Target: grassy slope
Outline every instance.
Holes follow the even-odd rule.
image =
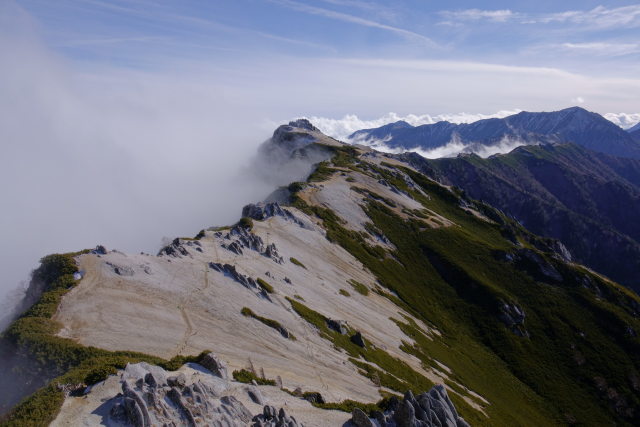
[[[557,146],[534,146],[522,147],[510,153],[485,159],[472,155],[458,158],[429,160],[410,155],[417,166],[436,179],[465,189],[472,197],[485,200],[522,221],[533,232],[559,239],[565,244],[579,261],[636,290],[640,289],[640,280],[636,272],[640,269],[640,224],[635,220],[640,214],[640,160],[624,159],[593,153],[580,146],[568,144]]]
[[[625,333],[627,324],[638,330],[640,323],[633,315],[633,300],[637,304],[638,298],[621,287],[607,282],[577,267],[569,266],[549,258],[563,274],[563,283],[556,285],[542,284],[510,264],[496,260],[495,251],[507,251],[515,249],[503,236],[504,227],[477,219],[457,207],[457,196],[442,189],[423,176],[406,170],[429,193],[430,200],[411,192],[426,207],[454,221],[458,226],[437,229],[425,228],[418,219],[402,220],[382,204],[374,201],[369,202],[368,214],[376,228],[382,231],[397,248],[392,257],[381,256],[379,248],[370,248],[358,234],[344,229],[332,213],[323,208],[300,206],[323,218],[330,239],[342,245],[374,273],[384,285],[396,293],[404,305],[424,320],[443,331],[443,339],[430,341],[409,324],[402,326],[417,338],[417,346],[407,350],[417,355],[428,365],[435,358],[450,366],[459,381],[487,398],[492,404],[485,409],[492,419],[487,421],[463,404],[460,411],[473,422],[506,425],[545,425],[553,423],[609,424],[614,417],[620,424],[638,422],[624,413],[638,407],[638,391],[633,389],[632,378],[638,378],[640,346],[638,339]],[[498,320],[499,308],[503,301],[518,303],[527,313],[525,326],[531,334],[531,339],[517,337]],[[580,279],[586,275],[601,289],[602,298],[580,285]],[[401,189],[409,191],[403,181],[379,169],[386,179]]]

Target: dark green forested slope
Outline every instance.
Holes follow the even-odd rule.
[[[508,154],[483,159],[472,154],[448,159],[427,160],[415,154],[404,154],[403,158],[428,175],[441,182],[463,188],[470,197],[483,200],[514,217],[535,234],[556,238],[563,242],[577,261],[590,267],[637,291],[640,287],[640,223],[640,160],[618,158],[594,152],[573,144],[520,147]]]

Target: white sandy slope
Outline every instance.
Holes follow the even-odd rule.
[[[229,364],[230,370],[252,366],[258,370],[263,369],[267,378],[281,377],[283,386],[289,389],[300,387],[306,391],[320,391],[326,400],[335,402],[350,399],[365,402],[374,402],[380,399],[380,390],[351,363],[347,354],[319,336],[315,328],[295,313],[285,297],[302,299],[306,305],[329,318],[345,321],[372,343],[405,362],[435,382],[442,383],[449,373],[446,365],[440,370],[422,366],[418,359],[400,350],[402,341],[412,342],[392,320],[410,316],[386,298],[372,292],[364,296],[352,290],[347,280],[354,279],[372,288],[376,286],[376,279],[363,265],[341,247],[328,241],[319,225],[305,228],[281,217],[272,217],[262,221],[254,221],[253,232],[267,244],[274,243],[285,262],[279,264],[255,251],[245,249],[241,256],[221,247],[225,240],[209,230],[199,242],[202,253],[194,246],[185,246],[190,254],[178,257],[125,254],[115,251],[101,256],[90,254],[79,256],[78,262],[85,275],[80,284],[64,297],[55,318],[63,327],[59,334],[84,344],[106,349],[138,351],[166,358],[181,354],[197,354],[206,349],[214,352]],[[398,205],[394,210],[423,208],[418,202],[379,184],[371,177],[353,171],[348,173],[355,182],[338,173],[330,180],[305,191],[304,198],[313,203],[329,207],[345,220],[346,226],[360,231],[367,219],[361,207],[362,196],[349,188],[354,185],[375,190]],[[246,276],[264,279],[276,289],[269,302],[229,277],[209,268],[209,262],[230,263]],[[294,334],[297,340],[284,339],[276,330],[239,313],[244,306],[261,316],[276,320]],[[133,269],[133,276],[118,275],[108,263]],[[309,225],[314,220],[293,208],[288,208]],[[440,334],[414,318],[421,329],[432,335]],[[290,262],[290,256],[300,260],[307,268],[302,268]],[[471,405],[478,408],[477,402],[462,396]],[[341,288],[350,292],[349,298],[340,294]]]

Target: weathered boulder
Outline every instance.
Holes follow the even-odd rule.
[[[228,372],[226,364],[212,352],[211,352],[206,355],[200,360],[200,365],[201,365],[210,371],[215,375],[225,380],[228,380]]]
[[[303,399],[304,399],[312,403],[324,404],[326,402],[320,392],[306,392],[304,393],[303,394]]]
[[[358,408],[354,408],[352,412],[352,417],[351,422],[357,427],[374,427],[374,423],[371,420],[362,410]]]
[[[255,386],[254,385],[246,387],[246,390],[247,394],[251,400],[255,403],[259,405],[264,405],[265,403],[264,398],[261,393],[259,389]]]
[[[327,319],[326,322],[328,328],[333,330],[343,335],[345,335],[348,333],[348,329],[346,325],[346,321],[340,320]]]
[[[367,347],[361,333],[358,331],[350,338],[351,342],[363,348]]]
[[[179,238],[175,238],[172,243],[164,247],[158,252],[158,256],[166,255],[174,257],[188,256],[189,254],[187,250],[184,246]]]
[[[169,386],[174,387],[183,388],[186,384],[186,379],[185,375],[181,373],[182,374],[180,374],[176,376],[172,376],[167,378],[167,382]]]
[[[282,407],[278,412],[274,406],[265,405],[263,409],[263,413],[253,417],[251,427],[302,427],[303,423],[298,423],[293,416],[288,416]]]
[[[428,392],[415,396],[409,391],[401,401],[394,397],[390,399],[387,409],[383,412],[377,411],[372,413],[375,423],[363,412],[355,409],[352,414],[351,423],[356,426],[364,426],[368,427],[374,425],[384,427],[468,427],[466,421],[459,416],[443,385],[436,385]]]
[[[124,266],[115,264],[110,262],[106,262],[106,265],[110,267],[113,271],[115,273],[121,276],[132,276],[136,273],[135,272],[132,267],[128,266]]]

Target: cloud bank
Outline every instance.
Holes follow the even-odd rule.
[[[405,121],[413,126],[417,126],[427,124],[432,124],[441,121],[448,121],[454,123],[470,123],[478,120],[490,118],[502,118],[520,112],[519,109],[499,111],[493,114],[467,113],[440,114],[434,115],[426,114],[418,115],[414,114],[400,115],[394,112],[390,112],[380,117],[373,119],[362,119],[353,114],[346,115],[340,119],[335,119],[315,116],[307,117],[310,121],[324,133],[339,140],[347,141],[349,136],[357,130],[375,128],[391,123],[399,121]]]
[[[100,244],[127,251],[156,253],[163,237],[192,236],[204,227],[235,222],[244,204],[263,199],[276,185],[264,179],[255,179],[247,165],[259,145],[272,130],[265,130],[259,118],[266,112],[253,111],[244,104],[236,105],[223,85],[178,75],[109,68],[79,70],[44,47],[38,38],[36,24],[19,9],[0,5],[0,62],[8,66],[0,67],[0,134],[2,153],[0,157],[0,192],[3,206],[0,227],[3,243],[0,247],[0,300],[9,295],[17,297],[16,286],[23,288],[39,258],[49,253],[74,251]],[[0,313],[8,312],[0,302]]]
[[[610,121],[624,129],[628,129],[632,127],[640,122],[640,113],[607,113],[603,116]]]
[[[397,154],[408,152],[414,152],[426,158],[431,159],[455,157],[461,154],[475,154],[483,158],[486,158],[496,154],[505,154],[520,146],[529,145],[532,143],[513,138],[505,137],[496,143],[489,145],[474,143],[464,143],[454,134],[451,140],[447,144],[428,150],[417,148],[406,149],[402,148],[392,148],[387,145],[388,139],[383,139],[367,138],[351,140],[352,143],[361,144],[368,146],[382,152]]]

